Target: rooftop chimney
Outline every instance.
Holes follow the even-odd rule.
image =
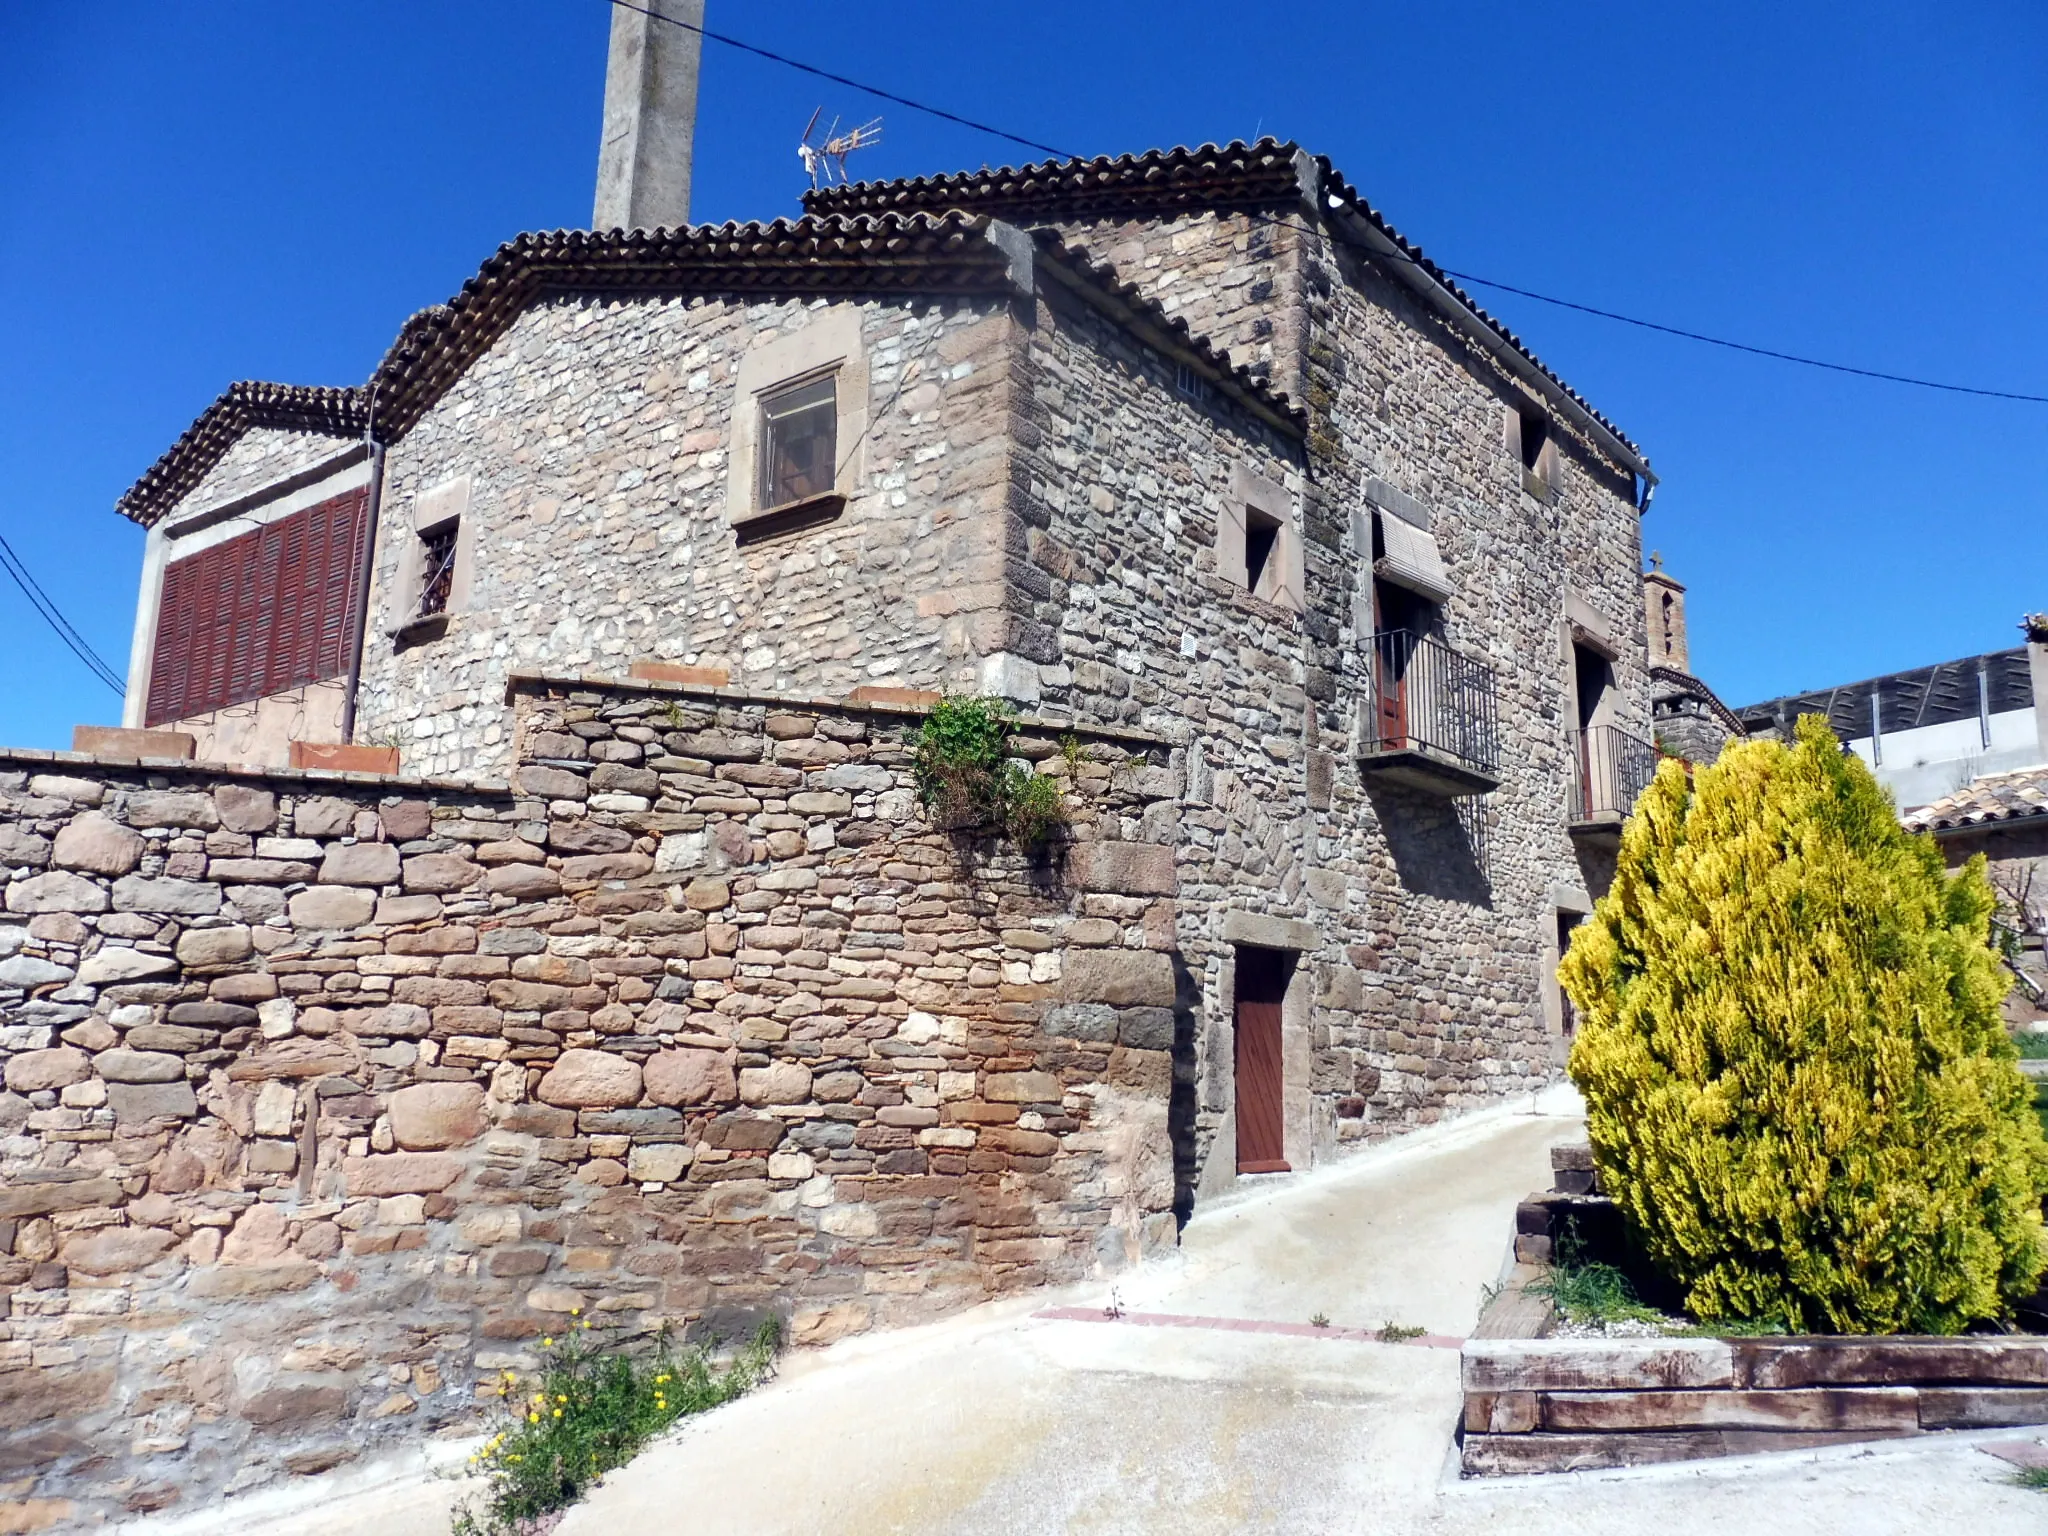
[[[594,229],[681,227],[689,222],[693,140],[701,47],[704,0],[641,0],[640,10],[615,4],[612,10],[601,142],[593,220]],[[653,10],[669,22],[648,15]]]
[[[1684,587],[1662,570],[1660,557],[1653,555],[1653,569],[1643,574],[1649,658],[1651,665],[1667,667],[1689,673]]]

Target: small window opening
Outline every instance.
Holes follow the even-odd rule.
[[[446,614],[451,596],[459,525],[458,519],[446,522],[421,533],[423,574],[420,599],[416,617],[423,618]]]
[[[1247,508],[1245,514],[1245,545],[1246,565],[1244,583],[1247,590],[1257,594],[1269,571],[1280,533],[1280,524],[1278,520],[1255,509]]]
[[[1549,423],[1546,414],[1533,406],[1519,407],[1520,431],[1520,454],[1525,471],[1532,474],[1540,473],[1543,450],[1549,438]]]
[[[837,416],[835,378],[829,375],[769,396],[762,401],[761,455],[756,503],[763,509],[783,506],[828,494],[834,489]]]

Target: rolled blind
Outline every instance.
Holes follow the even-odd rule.
[[[1379,522],[1383,554],[1375,563],[1375,574],[1397,583],[1436,602],[1444,602],[1452,592],[1439,549],[1431,532],[1397,516],[1381,512]]]
[[[367,488],[359,488],[168,564],[165,570],[145,717],[149,725],[184,719],[346,673],[353,643],[356,588],[366,519]]]

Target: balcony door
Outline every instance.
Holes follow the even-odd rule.
[[[1576,815],[1587,818],[1602,809],[1600,789],[1610,781],[1610,765],[1603,760],[1611,751],[1604,726],[1609,723],[1612,713],[1613,668],[1607,657],[1576,641],[1572,644],[1576,723],[1575,737],[1577,762]]]
[[[1374,649],[1375,730],[1383,750],[1404,750],[1409,737],[1408,671],[1414,652],[1413,638],[1428,632],[1435,618],[1435,605],[1407,588],[1380,578],[1373,581],[1374,617],[1377,640]]]

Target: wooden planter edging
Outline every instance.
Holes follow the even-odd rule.
[[[2048,1338],[1795,1337],[1755,1339],[1470,1339],[1461,1352],[1464,1409],[1462,1466],[1467,1476],[1593,1469],[1807,1447],[1952,1430],[2048,1423]]]

